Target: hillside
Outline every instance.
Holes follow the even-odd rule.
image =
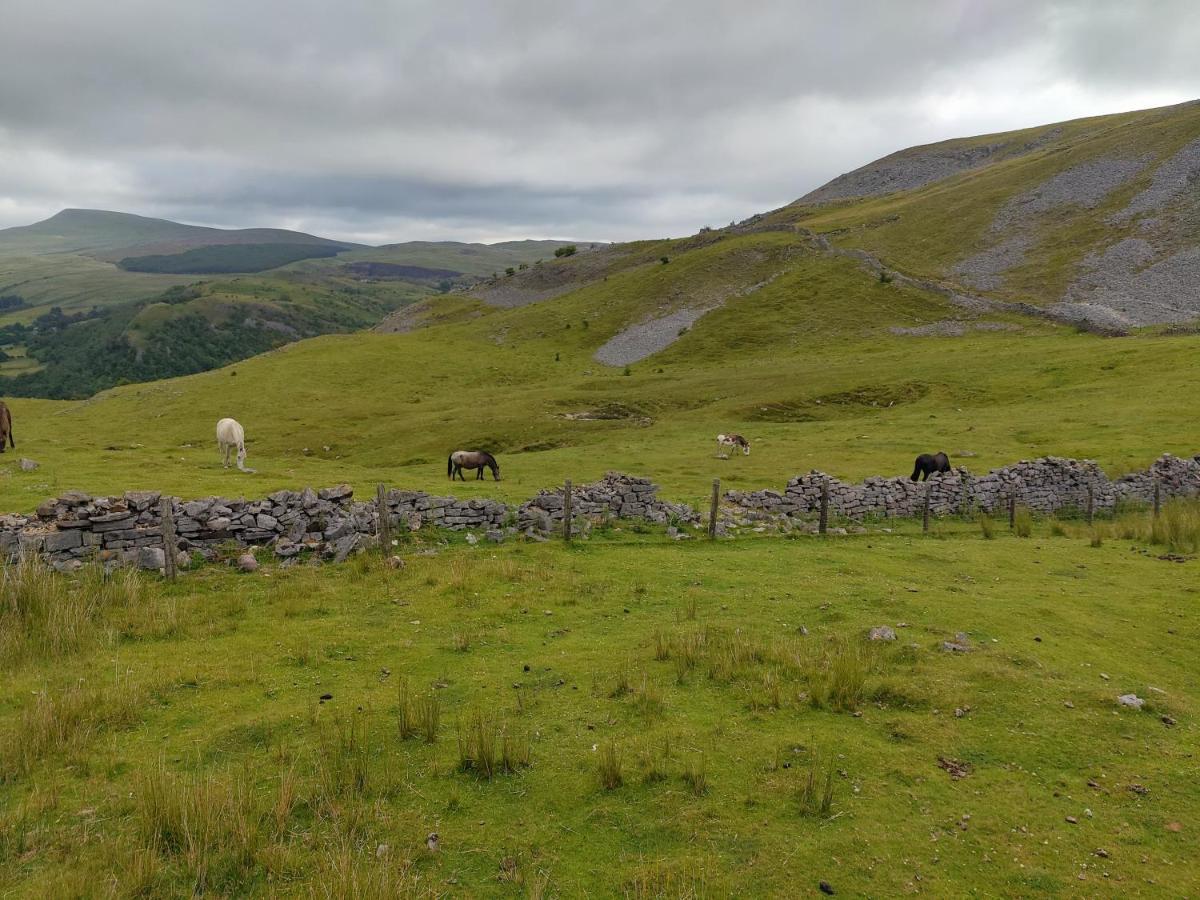
[[[120,383],[186,374],[229,363],[300,338],[370,327],[391,312],[421,298],[474,283],[480,277],[551,257],[562,241],[518,241],[489,245],[448,242],[416,242],[369,248],[282,229],[216,229],[99,210],[66,210],[40,223],[0,231],[0,377],[10,377],[2,391],[18,395],[79,398]],[[219,282],[199,279],[213,276],[231,276]]]
[[[840,177],[761,220],[805,228],[827,236],[835,247],[868,251],[889,267],[1004,303],[1029,303],[1052,317],[1118,332],[1144,326],[1186,323],[1200,316],[1200,245],[1200,101],[1172,107],[1092,118],[1019,131],[940,143],[898,152]]]

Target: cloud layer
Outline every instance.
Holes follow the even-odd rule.
[[[529,236],[616,239],[683,234],[784,204],[830,178],[900,147],[952,137],[1193,99],[1200,93],[1200,16],[1191,0],[1152,3],[948,0],[798,3],[793,0],[597,2],[387,2],[383,0],[207,0],[187,5],[151,0],[5,0],[0,38],[0,226],[24,224],[68,206],[111,208],[219,226],[280,225],[366,242],[427,238],[498,239]]]

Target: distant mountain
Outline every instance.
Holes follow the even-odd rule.
[[[214,246],[284,244],[350,249],[361,245],[327,239],[300,232],[271,228],[225,229],[191,225],[119,212],[83,209],[66,209],[51,217],[35,224],[0,230],[0,252],[18,252],[35,255],[50,253],[77,253],[112,262],[129,257],[175,254],[198,248]]]

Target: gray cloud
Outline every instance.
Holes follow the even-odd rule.
[[[909,144],[1192,98],[1200,81],[1200,19],[1190,1],[1152,3],[947,0],[799,3],[786,0],[616,2],[387,2],[383,0],[210,0],[192,5],[145,0],[5,0],[0,38],[0,225],[21,224],[65,206],[99,206],[222,225],[288,225],[355,239],[502,238],[527,235],[614,239],[686,233],[783,204],[842,171]]]

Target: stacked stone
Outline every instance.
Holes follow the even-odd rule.
[[[1117,479],[1113,486],[1117,501],[1144,504],[1153,502],[1155,481],[1159,484],[1160,497],[1164,500],[1171,497],[1200,497],[1200,456],[1185,460],[1165,453],[1147,471],[1127,474]]]
[[[922,514],[926,489],[929,493],[931,513],[938,517],[975,509],[998,513],[1007,508],[1010,498],[1042,514],[1068,509],[1086,510],[1090,486],[1094,511],[1112,510],[1122,500],[1144,504],[1152,501],[1156,481],[1162,498],[1200,496],[1200,458],[1181,459],[1166,453],[1147,470],[1110,481],[1094,461],[1049,457],[1021,461],[976,477],[964,468],[930,477],[928,482],[914,482],[904,477],[870,477],[858,484],[849,484],[815,470],[790,480],[783,494],[773,491],[727,492],[725,503],[750,518],[772,517],[811,518],[819,514],[823,483],[828,485],[830,515],[845,519],[916,517]]]
[[[391,490],[386,497],[393,523],[418,528],[427,525],[455,530],[492,529],[502,526],[508,516],[508,507],[502,502],[486,499],[458,500],[452,497],[440,497],[413,491]]]
[[[697,521],[699,517],[693,509],[685,504],[674,504],[657,499],[657,487],[648,479],[640,478],[610,471],[599,481],[592,484],[572,487],[572,519],[582,526],[608,518],[637,519],[663,524],[673,519],[684,522]],[[548,532],[560,528],[564,517],[564,491],[560,488],[553,491],[542,491],[518,509],[517,524],[520,529]]]
[[[1007,508],[1010,496],[1015,497],[1017,503],[1040,513],[1049,513],[1067,509],[1086,510],[1089,484],[1092,488],[1094,510],[1112,509],[1115,499],[1113,484],[1094,461],[1066,459],[1058,457],[1044,457],[1033,461],[1025,460],[993,471],[976,479],[973,486],[979,507],[987,511],[997,511]]]
[[[375,528],[374,506],[354,503],[348,484],[319,491],[279,491],[264,499],[252,501],[214,497],[184,502],[171,498],[179,552],[209,551],[230,540],[242,545],[274,544],[276,555],[287,558],[307,549],[341,560],[362,545]],[[34,516],[8,516],[0,519],[0,551],[11,558],[18,553],[41,553],[59,570],[77,569],[84,559],[93,556],[105,564],[135,564],[147,568],[161,568],[164,562],[159,493],[131,491],[120,497],[94,497],[74,490],[41,505]]]

